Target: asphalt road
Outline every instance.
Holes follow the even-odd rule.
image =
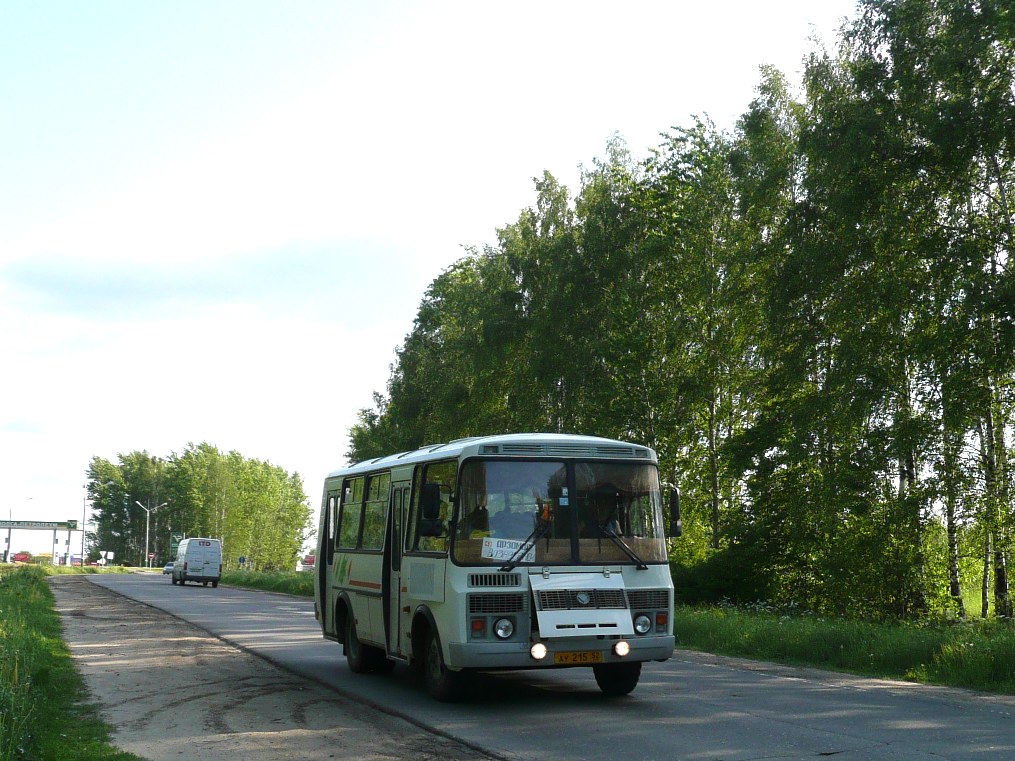
[[[406,668],[399,666],[389,675],[354,675],[348,671],[339,645],[322,639],[310,600],[223,587],[173,586],[166,575],[93,575],[90,580],[179,617],[292,672],[316,680],[360,701],[508,759],[613,760],[691,759],[733,761],[752,759],[935,759],[1015,759],[1015,700],[960,691],[875,680],[720,658],[677,650],[670,662],[646,664],[637,690],[625,699],[608,699],[601,695],[589,669],[507,672],[477,676],[468,701],[450,706],[431,701]]]

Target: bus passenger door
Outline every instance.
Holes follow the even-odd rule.
[[[384,556],[385,561],[382,588],[386,642],[388,654],[401,656],[403,653],[400,609],[402,597],[401,567],[404,523],[409,501],[410,482],[400,482],[392,485],[389,515],[387,526],[388,534],[386,538]]]
[[[325,635],[335,635],[332,577],[334,563],[335,537],[335,524],[337,516],[339,496],[337,492],[328,492],[323,523],[321,530],[322,534],[319,551],[315,563],[318,576],[318,593],[320,622]]]

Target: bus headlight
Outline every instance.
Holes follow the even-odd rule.
[[[538,642],[532,645],[530,649],[530,654],[533,659],[537,660],[541,660],[545,658],[548,652],[545,644]]]
[[[635,632],[639,635],[647,634],[652,629],[652,622],[649,616],[645,614],[638,614],[633,621],[633,625]]]
[[[613,649],[614,653],[619,657],[623,657],[628,655],[630,651],[630,646],[628,642],[623,640],[619,640],[614,644]]]
[[[506,618],[501,618],[496,621],[493,628],[495,635],[500,639],[507,639],[514,633],[514,622]]]

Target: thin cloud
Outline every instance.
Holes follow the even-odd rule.
[[[316,311],[339,298],[350,308],[367,307],[370,290],[348,286],[363,281],[389,258],[393,266],[395,258],[373,246],[349,244],[315,250],[287,250],[247,256],[236,256],[202,262],[161,263],[89,261],[59,257],[36,257],[11,263],[0,270],[0,278],[27,310],[41,313],[114,320],[160,316],[175,310],[186,313],[231,305],[255,305],[271,313],[274,309]]]

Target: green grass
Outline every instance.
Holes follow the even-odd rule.
[[[317,575],[312,572],[275,572],[241,571],[224,571],[221,577],[221,583],[229,585],[309,597],[314,597],[314,581]]]
[[[762,611],[748,611],[724,607],[680,607],[675,611],[674,628],[679,646],[715,653],[842,671],[871,676],[908,680],[1009,694],[1015,694],[1015,626],[996,620],[953,623],[889,624],[803,616],[782,616]]]
[[[74,668],[69,651],[62,638],[58,613],[54,609],[54,598],[44,578],[48,570],[37,566],[1,566],[0,571],[0,761],[59,761],[70,758],[100,758],[112,761],[142,761],[137,756],[117,750],[109,744],[110,728],[99,718],[97,706],[90,702],[83,680]]]

